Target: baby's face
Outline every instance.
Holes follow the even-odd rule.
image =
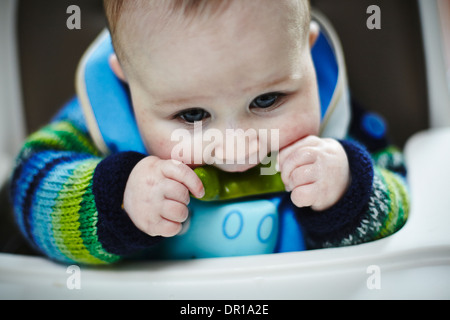
[[[168,25],[155,31],[144,31],[148,21],[141,24],[142,28],[134,31],[129,40],[130,58],[124,71],[129,84],[138,125],[149,153],[164,159],[176,158],[193,167],[211,163],[226,171],[245,171],[256,164],[248,159],[259,152],[259,162],[269,151],[277,151],[306,136],[318,134],[320,121],[319,102],[315,73],[310,53],[309,34],[302,34],[293,20],[292,8],[283,1],[264,0],[259,2],[233,1],[224,13],[198,21],[168,20]],[[235,147],[231,154],[228,148],[232,140],[236,142],[240,137],[247,142],[243,152]],[[176,139],[174,133],[186,133],[183,139]],[[175,149],[192,150],[191,155],[187,152],[174,152]],[[273,137],[277,134],[278,142],[273,144]],[[267,142],[262,137],[264,132],[269,138]],[[255,135],[244,135],[252,131]]]

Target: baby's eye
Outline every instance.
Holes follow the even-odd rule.
[[[177,113],[177,118],[179,118],[188,123],[193,123],[204,120],[205,119],[209,117],[209,113],[208,112],[204,110],[199,108],[194,108],[196,109],[191,109],[184,111],[183,111],[178,114]]]
[[[254,99],[251,104],[251,107],[263,109],[266,109],[271,107],[275,105],[278,101],[284,95],[280,93],[267,93],[269,94],[264,94]]]

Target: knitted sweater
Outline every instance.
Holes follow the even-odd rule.
[[[133,152],[121,152],[106,156],[101,155],[90,138],[78,103],[72,101],[45,127],[30,136],[25,143],[18,157],[11,181],[11,196],[17,223],[22,233],[36,249],[51,259],[62,262],[94,265],[111,264],[154,245],[163,238],[148,236],[136,228],[122,208],[123,195],[128,177],[134,167],[145,155]],[[408,192],[405,180],[406,172],[401,152],[389,144],[382,129],[367,123],[367,115],[355,110],[350,131],[353,137],[341,142],[347,152],[352,176],[352,184],[344,196],[334,207],[322,212],[315,212],[308,208],[297,209],[297,216],[304,230],[308,245],[313,248],[358,244],[387,236],[398,230],[406,221],[409,208]],[[366,143],[366,147],[361,146],[361,142]]]

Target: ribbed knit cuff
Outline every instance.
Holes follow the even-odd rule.
[[[109,156],[98,164],[95,170],[93,185],[93,191],[98,213],[98,222],[97,227],[99,240],[107,251],[114,254],[125,256],[149,247],[160,241],[161,237],[152,237],[139,230],[133,223],[126,213],[122,208],[123,197],[127,181],[130,174],[137,163],[146,156],[135,152],[124,152]]]
[[[341,200],[331,208],[320,212],[314,211],[310,208],[298,208],[297,213],[297,218],[304,229],[307,236],[312,238],[316,242],[322,242],[333,241],[344,238],[355,230],[364,215],[372,189],[374,173],[372,161],[370,155],[365,148],[354,142],[346,141],[339,141],[344,148],[346,152],[349,163],[352,178],[351,185]]]

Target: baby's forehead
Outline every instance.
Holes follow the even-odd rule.
[[[284,17],[290,16],[287,20],[298,25],[303,30],[308,29],[310,16],[309,0],[281,0],[279,1],[269,0],[166,0],[162,1],[158,0],[139,0],[127,1],[121,0],[122,6],[116,6],[116,10],[106,10],[110,25],[119,26],[127,26],[140,25],[136,29],[166,28],[180,24],[186,26],[193,24],[208,22],[214,23],[215,20],[229,19],[231,24],[233,17],[244,15],[250,19],[249,13],[266,10],[271,10],[272,16],[284,11]],[[114,32],[117,28],[112,28]]]
[[[218,37],[234,28],[244,33],[252,27],[254,19],[266,19],[268,24],[283,24],[291,32],[296,31],[296,40],[306,39],[307,30],[309,30],[309,6],[307,0],[244,0],[168,0],[163,1],[157,0],[150,1],[134,0],[132,1],[123,1],[119,20],[115,21],[115,28],[111,28],[115,48],[120,60],[130,59],[136,46],[140,46],[144,43],[151,48],[153,44],[157,46],[164,46],[164,41],[170,41],[170,36],[182,34],[188,36],[195,36],[195,33],[206,32]],[[167,35],[167,39],[163,39],[161,35]],[[277,35],[273,33],[267,37]]]

